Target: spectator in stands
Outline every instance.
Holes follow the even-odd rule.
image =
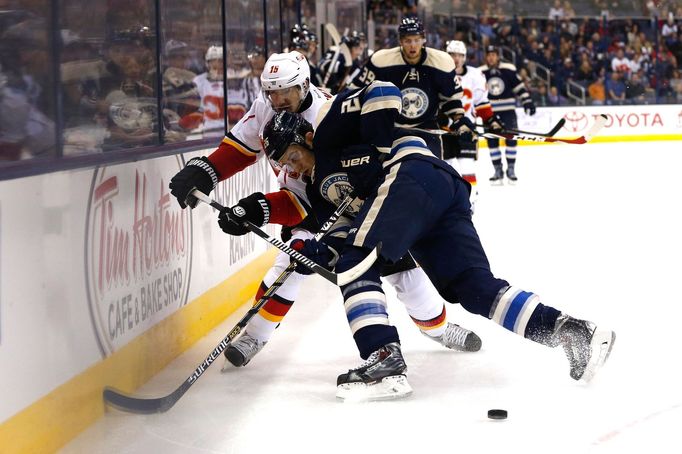
[[[561,95],[557,87],[551,85],[548,97],[549,101],[549,105],[555,106],[559,106],[567,104],[565,97]]]
[[[672,102],[682,103],[682,74],[680,70],[676,69],[673,71],[673,75],[670,81],[670,85],[672,93]]]
[[[146,26],[134,26],[126,29],[117,30],[111,33],[106,44],[106,72],[99,82],[101,89],[98,101],[98,109],[100,117],[107,126],[110,134],[104,144],[104,150],[126,147],[144,146],[156,143],[158,138],[156,117],[156,102],[154,64],[152,49],[153,32]]]
[[[47,23],[43,19],[31,18],[9,27],[0,37],[0,160],[13,160],[34,157],[45,157],[54,155],[56,146],[54,121],[50,117],[54,115],[50,89],[51,85],[48,68],[49,63],[47,29]]]
[[[604,105],[606,101],[606,92],[603,75],[599,75],[596,80],[589,85],[587,90],[590,98],[593,105]]]
[[[571,58],[565,58],[562,65],[559,69],[556,74],[558,83],[561,88],[561,92],[564,93],[566,92],[565,86],[569,81],[573,81],[575,78],[575,67]]]
[[[626,77],[628,77],[631,70],[631,63],[625,54],[623,47],[619,47],[616,51],[615,55],[611,61],[611,70],[614,72],[618,72],[622,74]]]
[[[625,85],[626,88],[625,93],[626,98],[630,104],[639,104],[644,103],[644,98],[645,88],[638,73],[631,73],[631,78]]]
[[[574,19],[576,15],[576,13],[570,1],[568,0],[567,0],[563,2],[564,18],[569,19]]]
[[[162,65],[163,77],[162,81],[165,107],[172,110],[182,117],[199,109],[198,95],[193,80],[196,75],[193,71],[189,70],[189,47],[185,42],[173,39],[171,39],[166,42],[162,59]]]
[[[539,107],[544,107],[552,105],[549,99],[547,91],[547,87],[545,83],[540,83],[536,90],[531,91],[531,97],[538,108]]]
[[[247,55],[248,63],[250,68],[250,72],[245,83],[249,99],[249,107],[260,93],[261,89],[260,77],[265,66],[266,58],[264,50],[259,46],[254,46]]]
[[[665,43],[669,46],[676,40],[678,31],[678,27],[674,20],[674,16],[672,12],[668,13],[667,21],[662,25],[661,35]]]
[[[591,63],[589,59],[586,54],[582,54],[581,59],[580,65],[575,73],[575,81],[579,83],[584,86],[589,85],[595,78],[595,73]]]
[[[550,9],[549,11],[548,18],[552,20],[559,20],[564,18],[565,16],[565,11],[562,5],[561,0],[555,0],[553,5]]]
[[[607,94],[607,103],[613,105],[620,105],[624,103],[625,99],[625,85],[622,80],[622,76],[620,72],[616,71],[610,73],[610,78],[606,80],[605,86]]]

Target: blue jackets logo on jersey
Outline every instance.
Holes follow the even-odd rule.
[[[429,108],[429,99],[426,93],[421,89],[414,87],[409,87],[402,90],[401,91],[403,99],[402,115],[409,119],[414,119],[420,117]]]
[[[505,89],[505,84],[502,78],[497,77],[493,77],[488,80],[487,85],[488,90],[491,95],[496,96],[501,96]]]
[[[350,194],[353,189],[348,180],[347,174],[342,172],[333,173],[325,177],[321,182],[319,187],[321,196],[327,201],[337,206]],[[353,216],[357,216],[363,201],[357,198],[349,207],[346,211],[346,214]]]

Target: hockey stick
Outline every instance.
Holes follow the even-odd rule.
[[[247,221],[242,221],[242,223],[248,230],[262,238],[288,255],[312,271],[326,279],[333,284],[339,286],[345,285],[355,280],[367,271],[374,263],[378,258],[381,248],[381,242],[358,264],[354,267],[342,273],[334,273],[293,249],[281,241],[272,237],[258,227]],[[194,190],[191,194],[199,200],[221,211],[226,208],[200,191]]]
[[[341,36],[338,31],[334,24],[330,23],[326,23],[325,28],[329,34],[336,48],[335,52],[325,75],[322,85],[323,88],[326,88],[340,53],[343,53],[345,59],[348,64],[352,59],[349,50],[343,45]]]
[[[103,392],[105,402],[118,409],[123,411],[142,414],[162,413],[172,408],[215,360],[219,357],[232,341],[246,326],[250,320],[266,303],[269,299],[295,270],[296,262],[291,262],[289,266],[284,270],[250,310],[248,311],[186,380],[173,392],[163,397],[157,398],[148,398],[136,397],[129,395],[110,387],[106,387]],[[345,198],[326,222],[321,227],[315,238],[319,240],[332,227],[354,200],[352,193]]]
[[[601,114],[596,117],[595,123],[585,135],[572,139],[549,137],[532,133],[525,132],[521,134],[507,133],[504,130],[495,132],[484,126],[484,131],[483,136],[486,137],[496,138],[500,137],[510,140],[520,140],[536,142],[555,143],[582,144],[586,143],[603,128],[606,122],[607,118],[604,114]]]
[[[503,132],[507,133],[532,135],[544,137],[552,137],[563,127],[566,122],[566,118],[561,118],[556,124],[549,132],[545,133],[538,133],[529,131],[525,131],[512,128],[503,128]]]

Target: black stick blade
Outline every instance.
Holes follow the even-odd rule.
[[[189,387],[186,381],[181,387],[169,395],[158,398],[141,398],[132,396],[110,387],[106,387],[103,392],[103,398],[106,403],[115,408],[126,412],[142,414],[146,414],[163,413],[172,408]]]
[[[565,118],[561,118],[557,123],[552,130],[547,133],[547,135],[551,137],[555,135],[564,125],[566,123],[566,119]]]

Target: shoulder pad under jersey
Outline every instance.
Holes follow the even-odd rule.
[[[379,68],[406,64],[403,58],[399,47],[388,49],[384,49],[377,51],[370,56],[370,61],[375,67]]]
[[[427,55],[427,57],[422,65],[426,66],[430,66],[435,68],[441,71],[448,73],[455,70],[455,65],[453,60],[451,56],[446,52],[431,48],[425,48]]]
[[[499,67],[501,69],[505,69],[510,70],[514,72],[518,71],[517,70],[515,66],[513,64],[509,63],[500,62]]]

